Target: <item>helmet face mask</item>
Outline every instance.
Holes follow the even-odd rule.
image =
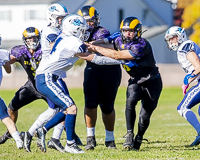
[[[39,30],[35,29],[37,28],[31,27],[29,27],[25,29],[22,35],[22,39],[28,49],[33,49],[33,50],[37,49],[38,45],[39,47],[40,41],[40,34]]]
[[[88,34],[85,35],[85,31],[88,30],[89,26],[88,26],[86,21],[82,16],[74,14],[73,14],[66,16],[62,21],[62,32],[67,35],[72,36],[74,36],[80,38],[83,42],[88,37],[89,39],[89,36],[85,36],[88,35]]]
[[[180,44],[187,40],[186,31],[185,33],[184,28],[182,29],[183,28],[176,26],[174,26],[172,27],[167,30],[164,38],[167,44],[168,49],[171,50],[177,51],[178,48]],[[177,41],[172,43],[171,44],[170,39],[171,39],[176,36],[177,37]]]
[[[99,20],[99,14],[98,14],[96,9],[94,7],[90,6],[83,6],[78,12],[79,15],[84,17],[86,20],[89,26],[89,30],[87,30],[91,33],[94,29],[98,27],[100,23]]]
[[[141,37],[142,31],[142,23],[135,17],[128,17],[126,18],[121,22],[120,27],[121,35],[122,39],[125,43],[129,43],[133,41],[137,40]],[[129,31],[134,33],[134,36],[132,36],[134,37],[128,36],[124,33],[127,31]]]
[[[67,9],[66,8],[66,7],[61,4],[57,3],[50,5],[47,10],[46,13],[47,20],[49,24],[53,27],[58,28],[60,28],[61,23],[60,25],[58,18],[59,19],[60,17],[61,21],[65,16],[69,14]]]

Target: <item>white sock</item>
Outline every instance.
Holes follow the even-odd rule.
[[[105,141],[111,141],[115,140],[114,135],[114,131],[109,131],[105,130],[106,132],[106,136]]]
[[[15,141],[21,140],[19,134],[19,133],[20,132],[16,131],[11,134],[11,135]]]
[[[64,125],[61,123],[60,123],[54,127],[54,129],[53,133],[52,138],[57,139],[59,140],[61,136],[62,132],[64,128]]]
[[[95,136],[95,127],[91,127],[91,128],[86,127],[87,133],[87,137],[90,136]]]
[[[37,129],[41,127],[47,122],[57,113],[59,109],[57,107],[56,109],[48,108],[48,109],[44,111],[44,112],[39,115],[39,116],[30,128],[28,132],[32,135],[30,136],[33,136],[33,134]]]

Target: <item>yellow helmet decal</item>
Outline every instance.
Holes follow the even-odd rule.
[[[83,14],[81,10],[79,10],[78,13],[78,15],[82,16],[83,18]]]
[[[35,32],[36,36],[39,36],[39,32],[35,27]]]
[[[140,23],[141,22],[137,19],[133,19],[135,20],[132,20],[129,27],[131,28],[129,29],[134,29],[136,25]]]
[[[25,38],[29,35],[28,34],[26,29],[23,33],[23,34]]]
[[[120,25],[120,29],[124,28],[123,27],[123,24],[124,20],[123,20]]]
[[[89,9],[89,14],[91,19],[95,14],[95,9],[96,8],[92,7]]]

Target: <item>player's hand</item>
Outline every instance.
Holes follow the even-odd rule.
[[[189,86],[189,84],[185,85],[184,83],[182,86],[183,95],[185,95],[187,91],[186,91]]]
[[[95,46],[91,44],[87,43],[84,44],[87,46],[88,52],[95,52]]]

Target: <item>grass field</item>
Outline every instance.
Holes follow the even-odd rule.
[[[133,151],[128,151],[123,149],[122,145],[124,141],[122,137],[126,134],[125,117],[124,110],[125,112],[125,96],[126,88],[120,88],[115,103],[116,116],[115,129],[115,140],[118,150],[109,150],[104,146],[105,137],[105,133],[101,117],[101,113],[99,109],[96,130],[97,147],[92,151],[88,151],[84,154],[78,155],[67,153],[62,153],[48,148],[46,153],[42,153],[36,146],[36,139],[34,136],[31,147],[32,152],[28,153],[24,150],[17,150],[15,143],[13,139],[9,140],[4,144],[0,146],[0,159],[39,159],[37,160],[46,159],[58,160],[63,159],[97,159],[101,160],[106,159],[106,160],[113,159],[142,159],[140,160],[149,159],[200,159],[200,146],[194,147],[189,147],[195,138],[196,132],[188,123],[184,118],[179,115],[176,109],[177,106],[183,97],[181,88],[164,88],[162,92],[158,106],[152,116],[150,125],[144,137],[144,138],[148,139],[148,142],[144,141],[139,152]],[[43,100],[38,100],[23,108],[20,110],[17,125],[19,132],[28,130],[40,113],[47,109],[47,105]],[[83,113],[84,107],[83,89],[70,89],[70,93],[78,107],[78,113],[76,125],[76,131],[85,146],[86,143],[86,131]],[[1,90],[0,94],[5,101],[7,105],[14,95],[15,91],[11,91]],[[0,135],[4,134],[6,128],[3,123],[0,123]],[[64,146],[66,143],[66,136],[63,131],[61,142]],[[46,142],[51,138],[52,130],[49,131],[46,137]],[[140,105],[138,103],[137,110],[137,121]],[[198,106],[193,108],[193,112],[197,113]],[[137,125],[136,123],[135,134],[137,131]],[[84,150],[84,145],[80,147]]]

